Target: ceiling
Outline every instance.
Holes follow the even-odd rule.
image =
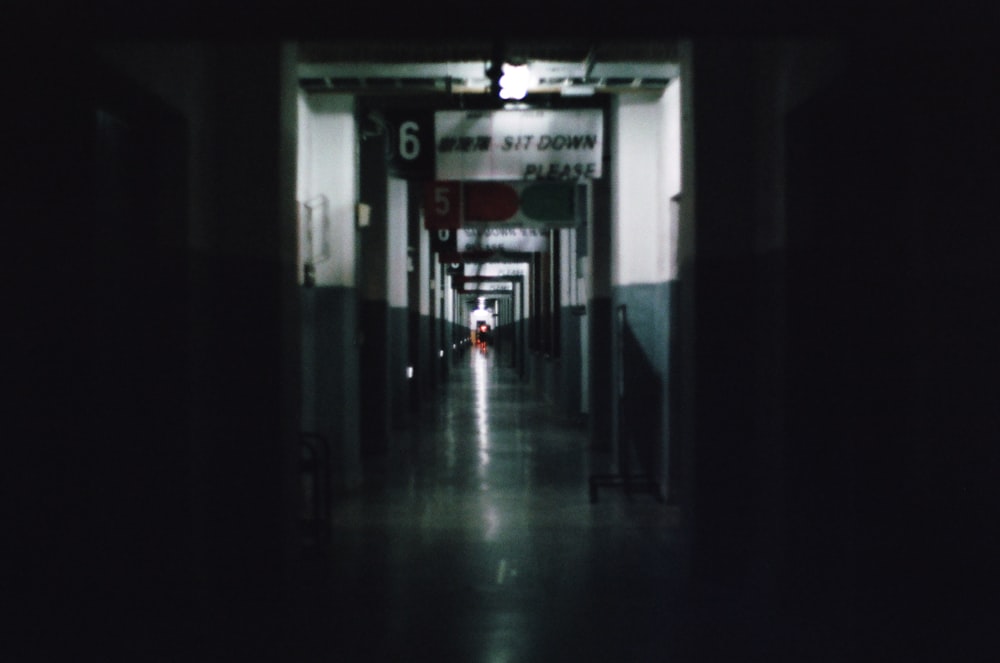
[[[676,42],[668,41],[511,41],[502,44],[485,40],[439,42],[419,41],[340,41],[333,42],[306,42],[299,45],[299,85],[308,92],[364,94],[482,94],[489,91],[490,79],[487,71],[495,60],[518,64],[528,64],[536,81],[528,93],[589,94],[596,92],[620,93],[644,90],[662,90],[679,72]]]

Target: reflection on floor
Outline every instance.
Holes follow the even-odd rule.
[[[677,623],[677,511],[644,494],[628,498],[620,491],[608,490],[597,504],[590,504],[587,491],[589,473],[607,471],[602,458],[589,453],[586,428],[554,418],[552,412],[512,370],[498,365],[495,353],[470,352],[414,428],[397,436],[388,455],[367,463],[364,489],[357,495],[341,498],[334,507],[331,548],[302,576],[288,660],[511,662],[544,661],[651,661],[682,660],[671,625]]]

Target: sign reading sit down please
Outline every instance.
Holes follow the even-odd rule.
[[[600,109],[564,110],[439,111],[434,114],[436,180],[583,180],[601,177],[603,138],[603,115]]]

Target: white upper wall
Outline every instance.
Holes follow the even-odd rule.
[[[355,215],[357,171],[356,152],[356,135],[353,96],[321,95],[310,96],[300,93],[298,102],[299,120],[297,198],[309,208],[302,210],[304,224],[307,212],[312,211],[313,258],[315,262],[316,285],[351,287],[355,285]],[[303,226],[300,231],[300,259],[305,260],[307,229]]]
[[[405,308],[408,304],[408,184],[406,180],[390,177],[388,181],[387,198],[387,270],[388,288],[387,299],[390,307]]]
[[[662,94],[625,94],[616,96],[612,114],[613,173],[612,178],[612,284],[617,285],[664,282],[676,278],[676,233],[671,228],[670,199],[681,191],[680,98],[680,82],[675,78]]]
[[[666,169],[666,192],[668,199],[681,192],[682,188],[681,171],[681,98],[681,79],[675,78],[670,83],[663,94],[666,149],[665,165]]]
[[[431,313],[432,301],[429,287],[432,282],[433,267],[432,262],[437,262],[436,255],[431,253],[429,231],[424,227],[423,216],[421,212],[417,242],[417,250],[413,258],[418,274],[419,292],[418,299],[419,311],[421,315],[428,317]]]

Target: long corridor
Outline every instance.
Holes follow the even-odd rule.
[[[398,435],[388,454],[367,463],[364,490],[337,501],[332,518],[332,544],[310,575],[302,581],[309,599],[300,604],[306,614],[297,619],[296,651],[291,660],[402,661],[521,662],[532,661],[662,661],[674,648],[669,625],[677,622],[677,511],[645,494],[626,496],[620,489],[604,488],[596,505],[588,501],[588,475],[607,471],[606,457],[589,452],[585,426],[557,419],[510,367],[500,366],[495,355],[469,351],[412,431]]]

